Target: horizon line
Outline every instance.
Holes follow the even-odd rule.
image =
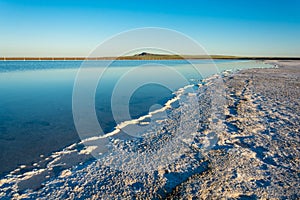
[[[36,56],[6,56],[0,57],[0,61],[15,61],[13,60],[20,61],[55,61],[55,60],[66,61],[71,60],[69,61],[76,60],[173,60],[196,59],[247,59],[252,60],[250,59],[258,60],[263,59],[263,60],[267,59],[276,60],[274,59],[295,60],[299,60],[300,58],[300,57],[292,56],[243,56],[221,55],[178,55],[156,54],[148,53],[142,52],[144,53],[126,56],[111,56],[99,57],[77,56],[69,56],[65,57],[61,56],[44,56],[40,57]]]

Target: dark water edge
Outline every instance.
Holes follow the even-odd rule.
[[[1,115],[0,126],[0,163],[5,163],[4,165],[0,165],[0,177],[3,177],[16,168],[21,165],[27,165],[21,170],[24,172],[31,169],[34,164],[45,158],[50,156],[54,152],[60,151],[72,144],[80,142],[80,138],[75,128],[73,120],[71,107],[58,112],[49,111],[50,116],[42,117],[23,118],[18,120],[13,116],[9,116],[9,112]],[[131,100],[129,109],[132,118],[135,119],[148,113],[150,108],[154,104],[164,105],[168,100],[174,96],[168,91],[162,88],[152,87],[153,91],[146,95],[145,96],[145,91],[149,91],[149,86],[136,92]],[[99,104],[96,106],[96,110],[100,124],[105,134],[111,132],[117,124],[116,123],[113,118],[110,107],[104,103],[109,97],[106,99],[98,99]],[[140,100],[141,96],[142,96],[149,100],[146,103]],[[157,94],[163,95],[159,97]]]

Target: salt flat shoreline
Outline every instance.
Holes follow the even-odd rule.
[[[107,163],[93,162],[84,167],[70,168],[63,171],[60,176],[42,183],[40,187],[30,188],[40,182],[41,176],[46,176],[45,171],[37,172],[35,176],[28,175],[14,179],[0,180],[0,197],[31,198],[53,199],[58,198],[101,198],[105,199],[114,198],[180,198],[184,199],[194,197],[206,199],[225,198],[239,199],[244,198],[259,198],[297,199],[300,195],[299,181],[300,148],[299,120],[300,112],[300,61],[273,61],[266,60],[265,62],[279,67],[266,69],[249,69],[230,74],[224,74],[223,81],[225,102],[217,109],[221,114],[212,119],[210,115],[211,102],[210,97],[219,87],[217,79],[213,79],[202,85],[197,91],[202,115],[199,121],[198,132],[182,146],[176,143],[168,149],[167,145],[176,135],[173,128],[178,126],[177,116],[187,116],[186,125],[196,116],[192,111],[188,113],[181,113],[175,108],[172,113],[173,118],[160,124],[142,141],[138,143],[124,143],[116,138],[113,143],[116,147],[117,154],[108,157]],[[147,159],[138,160],[126,163],[127,166],[120,165],[118,170],[109,166],[115,158],[126,158],[128,152],[139,151],[142,157],[145,147],[155,151],[159,151],[160,158],[152,157],[156,162],[175,153],[179,154],[173,162],[161,164],[154,169],[147,171]],[[212,149],[202,153],[203,139],[212,132],[210,125],[211,120],[223,127],[222,131],[218,132],[218,140]],[[185,106],[189,106],[192,99],[188,95]],[[133,165],[131,171],[125,167]]]
[[[227,125],[228,131],[221,136],[222,140],[218,142],[220,149],[210,151],[208,155],[208,159],[210,163],[210,169],[203,173],[192,176],[185,182],[174,189],[170,197],[174,197],[187,198],[191,196],[196,196],[204,199],[211,198],[229,198],[238,199],[242,198],[261,199],[298,199],[300,196],[300,180],[299,176],[300,156],[300,135],[299,131],[300,127],[300,61],[281,61],[265,60],[266,63],[275,65],[277,68],[263,69],[250,69],[244,70],[225,78],[224,81],[226,86],[228,103],[225,124]],[[191,195],[191,191],[197,191]]]

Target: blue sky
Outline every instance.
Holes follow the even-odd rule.
[[[187,1],[151,1],[147,0],[141,1],[85,1],[53,0],[49,1],[35,0],[0,0],[0,56],[85,56],[107,38],[126,30],[144,27],[159,27],[173,29],[189,36],[199,43],[211,54],[241,55],[252,56],[300,56],[300,0],[277,1],[261,0],[248,1],[244,0],[234,1],[209,0]],[[113,50],[108,53],[114,54]]]

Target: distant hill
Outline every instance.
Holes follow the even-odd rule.
[[[139,54],[135,54],[134,56],[165,56],[162,54],[154,54],[146,52],[143,52]]]
[[[122,56],[115,59],[120,60],[155,60],[172,59],[184,59],[184,56],[176,55],[159,54],[155,54],[146,52],[144,52],[130,56]]]

